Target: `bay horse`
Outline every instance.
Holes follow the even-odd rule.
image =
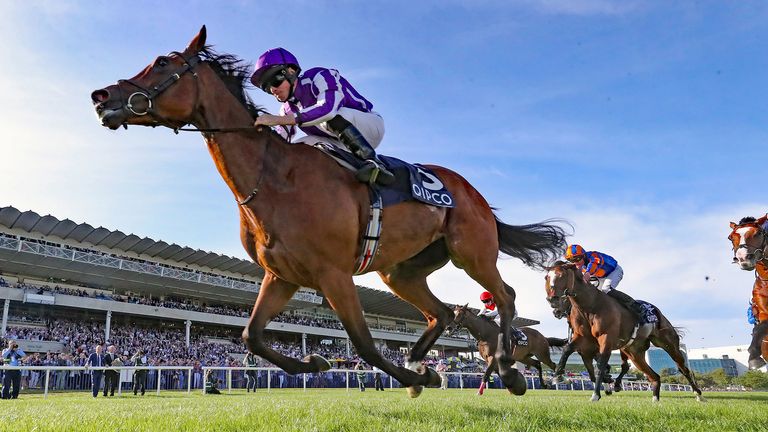
[[[290,144],[269,128],[253,126],[254,120],[262,111],[251,103],[245,87],[250,74],[249,66],[233,55],[214,53],[206,44],[205,25],[184,50],[160,56],[133,77],[92,92],[91,98],[102,125],[113,130],[126,125],[165,126],[177,131],[189,123],[202,133],[215,165],[236,200],[241,222],[240,238],[248,255],[266,271],[252,312],[242,337],[248,349],[291,374],[320,372],[330,368],[328,361],[315,354],[300,360],[280,354],[264,342],[264,328],[279,313],[302,285],[322,292],[338,316],[361,358],[403,383],[411,397],[417,397],[425,385],[439,385],[440,379],[434,370],[422,366],[422,360],[453,318],[452,310],[430,292],[426,277],[450,261],[495,296],[503,324],[508,328],[515,311],[515,290],[503,281],[495,263],[501,251],[534,268],[541,268],[565,249],[565,230],[553,221],[515,227],[501,222],[481,194],[457,173],[443,167],[429,166],[454,197],[455,208],[439,208],[410,201],[384,208],[380,247],[368,271],[376,271],[394,293],[418,308],[426,318],[428,325],[407,356],[405,368],[386,360],[375,348],[352,277],[370,212],[368,185],[357,182],[350,172],[310,145]],[[507,329],[496,353],[503,383],[512,394],[523,394],[526,381],[512,366],[510,339]]]
[[[454,310],[454,322],[455,328],[465,327],[477,341],[477,349],[481,356],[488,363],[477,395],[481,395],[492,373],[497,370],[497,361],[494,355],[497,348],[498,337],[501,331],[500,327],[492,320],[486,317],[474,314],[467,306],[455,305]],[[518,345],[513,347],[513,359],[526,365],[537,369],[541,385],[546,388],[543,376],[542,362],[554,371],[555,365],[550,356],[550,347],[563,347],[568,341],[564,339],[544,337],[539,331],[528,327],[518,329],[527,336],[528,345]]]
[[[651,384],[654,402],[659,400],[661,383],[660,377],[648,364],[645,359],[645,354],[651,343],[667,352],[690,384],[698,401],[704,401],[693,374],[686,365],[686,361],[680,349],[680,341],[678,332],[658,308],[654,307],[657,323],[642,325],[634,336],[636,321],[632,313],[614,299],[583,280],[582,272],[574,263],[558,261],[550,269],[545,278],[545,287],[550,305],[563,313],[570,303],[568,319],[573,332],[572,340],[564,349],[556,374],[561,375],[568,356],[576,349],[583,349],[588,355],[596,347],[597,372],[595,381],[595,387],[591,400],[597,402],[600,398],[600,388],[608,371],[608,360],[613,350],[621,350],[623,360],[629,358],[640,371],[644,373]],[[622,375],[626,372],[622,366]]]
[[[766,233],[768,214],[757,219],[753,217],[743,217],[738,224],[730,222],[731,234],[727,237],[731,241],[734,254],[733,262],[739,265],[741,269],[755,272],[755,279],[752,292],[752,310],[757,322],[753,329],[751,343],[748,351],[749,355],[748,365],[750,369],[758,369],[766,364],[768,360],[768,257],[766,253],[768,246],[768,233]]]

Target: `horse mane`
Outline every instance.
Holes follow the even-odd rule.
[[[751,223],[756,223],[757,221],[757,219],[753,217],[749,216],[745,216],[747,217],[743,217],[738,223],[738,225],[741,225]]]
[[[209,65],[212,69],[223,82],[232,95],[236,97],[252,116],[254,119],[260,115],[267,112],[265,109],[253,103],[246,90],[250,85],[251,67],[249,63],[232,54],[218,53],[211,48],[213,47],[206,45],[198,54],[205,63]]]

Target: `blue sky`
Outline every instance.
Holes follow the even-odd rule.
[[[199,135],[173,135],[169,130],[133,128],[112,132],[98,126],[89,99],[90,91],[135,74],[157,55],[183,48],[204,23],[214,48],[253,61],[266,49],[281,45],[297,55],[303,66],[337,67],[386,119],[387,134],[379,151],[410,161],[443,164],[463,174],[487,197],[504,221],[519,224],[563,216],[575,225],[574,241],[614,255],[626,270],[622,290],[659,305],[674,324],[688,328],[687,343],[693,347],[749,343],[745,312],[754,276],[731,265],[727,222],[768,210],[757,186],[763,182],[766,100],[765,83],[768,5],[761,2],[665,2],[589,0],[458,1],[129,2],[1,1],[0,124],[4,133],[0,145],[0,204],[245,258],[238,236],[237,213],[231,194],[215,170]],[[501,260],[502,275],[518,290],[520,314],[541,320],[544,333],[563,336],[566,324],[553,320],[543,296],[543,276],[509,260]],[[429,279],[437,295],[445,301],[478,303],[479,287],[455,269],[443,269]],[[254,89],[254,100],[275,112],[278,104]],[[374,276],[364,276],[358,282],[384,289]]]

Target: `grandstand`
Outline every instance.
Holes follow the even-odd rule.
[[[120,352],[129,355],[139,347],[149,351],[159,364],[192,365],[224,365],[237,363],[245,350],[239,338],[257,294],[264,271],[253,262],[112,230],[7,207],[0,209],[0,298],[4,301],[1,335],[18,338],[28,352],[46,353],[37,358],[42,362],[59,354],[72,364],[96,342],[115,343]],[[266,327],[274,348],[296,356],[314,352],[326,355],[339,365],[348,364],[357,358],[343,328],[321,293],[303,287],[289,303],[286,310]],[[361,301],[373,336],[382,352],[394,361],[402,361],[402,355],[420,336],[425,324],[421,313],[410,304],[387,292],[359,286]],[[474,350],[475,343],[466,333],[439,338],[431,355],[436,356],[465,356]],[[534,319],[518,318],[514,325],[523,326],[538,324]]]

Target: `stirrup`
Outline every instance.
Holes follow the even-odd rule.
[[[355,175],[358,181],[372,185],[377,183],[385,186],[393,183],[395,179],[394,175],[388,170],[381,165],[381,163],[373,159],[369,159],[365,161],[365,165],[358,170]]]

